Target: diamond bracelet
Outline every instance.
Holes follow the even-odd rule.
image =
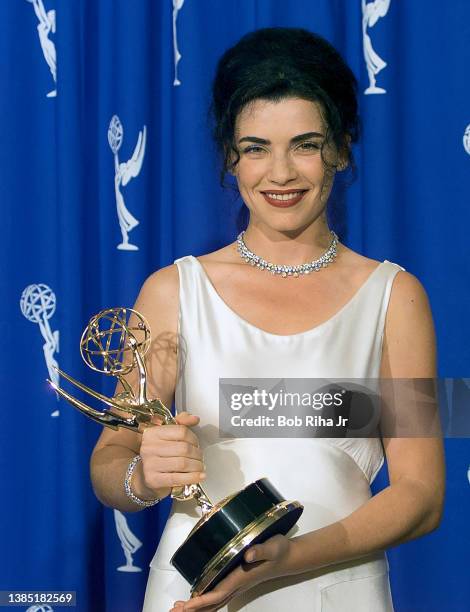
[[[126,494],[133,502],[143,507],[149,507],[154,505],[161,501],[161,498],[157,498],[152,500],[145,500],[141,499],[134,494],[131,488],[131,480],[136,466],[142,459],[140,455],[136,455],[130,463],[127,469],[125,478],[124,482],[124,486]]]

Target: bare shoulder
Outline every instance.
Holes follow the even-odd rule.
[[[145,281],[140,291],[138,301],[145,306],[158,303],[160,307],[170,308],[178,301],[179,285],[179,276],[176,263],[162,268],[152,273]]]
[[[149,397],[160,397],[165,405],[170,406],[173,400],[176,381],[177,345],[178,281],[177,266],[173,264],[163,268],[151,274],[143,284],[134,306],[134,310],[144,316],[150,326],[151,334],[151,345],[146,355],[147,382]],[[94,453],[105,445],[119,445],[132,449],[135,453],[139,453],[140,437],[137,433],[122,429],[115,431],[104,428],[95,447]],[[127,383],[136,389],[138,385],[138,372],[135,368],[126,378]],[[135,315],[130,316],[130,325],[137,323]],[[123,391],[119,382],[116,391]]]
[[[387,313],[385,326],[382,371],[383,376],[410,378],[421,378],[434,377],[436,372],[436,346],[434,326],[431,308],[426,291],[417,277],[407,271],[399,271],[394,278]]]
[[[148,383],[150,393],[155,397],[161,397],[165,404],[171,403],[176,381],[176,363],[178,348],[178,323],[179,279],[177,266],[172,264],[151,274],[144,283],[135,304],[134,308],[146,318],[151,330],[151,343],[146,362],[149,376]]]
[[[162,293],[171,293],[178,292],[179,280],[178,270],[176,264],[171,264],[155,271],[146,279],[141,290],[144,290],[150,294],[156,295]]]
[[[423,308],[429,305],[426,292],[422,284],[416,276],[404,270],[399,270],[396,275],[393,282],[392,287],[389,311],[405,308],[407,304],[416,309]],[[382,263],[381,261],[366,257],[342,245],[339,251],[342,255],[343,269],[349,273],[353,273],[355,270],[363,273],[372,271]]]
[[[430,304],[425,288],[416,276],[404,270],[399,270],[394,277],[391,290],[386,316],[381,371],[381,376],[385,377],[406,378],[411,377],[433,377],[435,373],[435,360],[436,354],[434,326]],[[348,274],[353,278],[358,275],[364,277],[369,275],[381,262],[361,255],[343,246],[343,272]]]
[[[179,296],[179,277],[176,264],[173,264],[162,268],[154,272],[147,278],[142,286],[136,301],[134,308],[146,317],[154,333],[171,332],[176,333],[177,327],[178,304]]]
[[[396,275],[393,282],[388,309],[388,317],[389,321],[410,317],[414,318],[424,316],[431,316],[431,311],[428,296],[424,287],[418,278],[414,275],[406,271],[400,270]]]

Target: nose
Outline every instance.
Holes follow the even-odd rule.
[[[279,154],[272,157],[271,165],[268,172],[268,178],[271,182],[279,184],[285,184],[297,178],[297,173],[295,165],[288,155]]]

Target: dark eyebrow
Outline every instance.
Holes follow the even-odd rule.
[[[324,135],[320,133],[316,132],[310,132],[302,134],[293,137],[290,141],[290,143],[294,144],[301,141],[314,137],[324,137]],[[272,143],[268,140],[264,139],[253,136],[247,136],[242,138],[237,142],[241,143],[246,141],[253,142],[260,144],[270,145]]]

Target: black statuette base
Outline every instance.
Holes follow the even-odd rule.
[[[244,553],[249,546],[262,542],[276,534],[286,534],[296,523],[303,511],[303,506],[298,502],[287,502],[271,484],[267,478],[262,478],[249,485],[241,491],[224,499],[207,515],[198,522],[184,542],[173,555],[171,563],[191,585],[191,594],[198,595],[211,589],[242,561]]]

